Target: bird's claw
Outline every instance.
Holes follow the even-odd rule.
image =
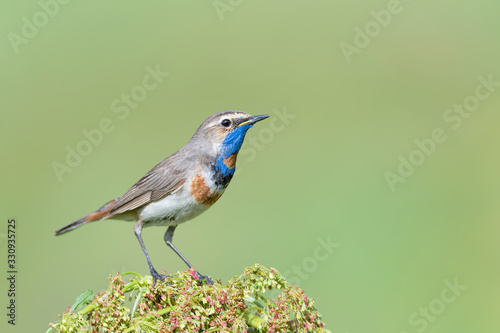
[[[155,286],[157,281],[159,280],[163,282],[164,282],[168,275],[159,274],[154,268],[150,271],[152,278],[153,276],[153,286]]]
[[[153,268],[150,272],[150,273],[153,278],[153,286],[155,286],[157,281],[159,280],[163,282],[165,282],[166,278],[170,276],[168,275],[160,274]],[[213,285],[213,281],[207,276],[201,274],[197,271],[195,269],[195,273],[198,278],[199,282],[202,283],[202,281],[206,281],[209,285]]]
[[[195,273],[198,277],[199,282],[201,283],[202,281],[206,281],[209,285],[213,285],[213,282],[208,276],[202,275],[197,271],[195,271]]]

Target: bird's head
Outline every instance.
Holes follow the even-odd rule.
[[[236,157],[241,147],[247,131],[257,122],[265,119],[269,117],[268,115],[253,116],[247,113],[239,111],[222,111],[207,118],[200,126],[193,137],[196,141],[210,144],[217,155],[218,162],[217,163],[219,168],[226,172],[234,171]]]
[[[200,126],[193,137],[199,140],[211,143],[217,151],[226,157],[238,152],[240,149],[247,132],[255,123],[269,117],[268,115],[253,116],[247,113],[239,111],[222,111],[207,118]]]

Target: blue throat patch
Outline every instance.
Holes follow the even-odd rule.
[[[232,155],[239,152],[244,140],[247,131],[253,126],[249,124],[250,125],[243,125],[235,128],[232,132],[228,133],[226,137],[222,143],[221,152],[218,154],[215,166],[215,170],[218,174],[217,176],[220,180],[221,185],[224,183],[229,183],[235,171],[235,167],[230,168],[224,163],[224,159],[228,158]]]

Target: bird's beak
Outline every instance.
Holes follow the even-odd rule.
[[[256,116],[252,116],[246,121],[240,124],[239,125],[239,126],[246,125],[252,125],[257,122],[265,119],[269,117],[269,115],[260,115]]]

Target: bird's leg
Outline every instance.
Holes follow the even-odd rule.
[[[169,226],[164,236],[164,239],[167,245],[184,261],[189,268],[193,268],[193,267],[189,262],[173,244],[172,241],[173,235],[176,228],[176,226]],[[207,276],[201,275],[195,268],[195,273],[196,273],[200,281],[204,280],[210,284],[211,286],[214,282]]]
[[[144,244],[141,234],[144,223],[143,221],[139,220],[134,224],[134,232],[139,242],[143,252],[146,258],[150,271],[151,274],[153,278],[153,286],[155,285],[157,280],[159,280],[163,281],[165,277],[165,276],[158,273],[153,266],[150,259]]]

